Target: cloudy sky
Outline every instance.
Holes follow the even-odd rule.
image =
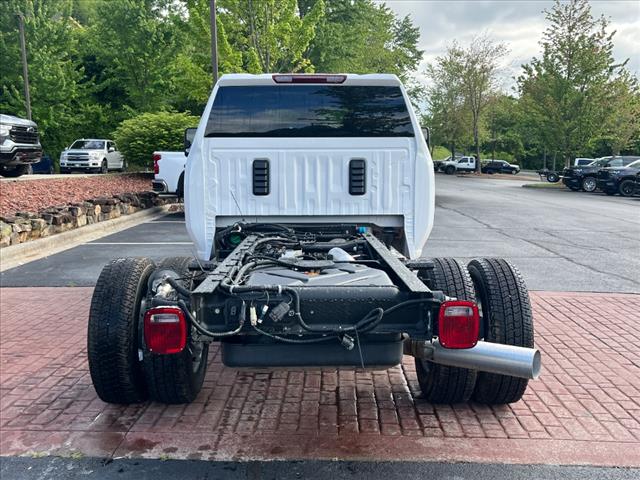
[[[420,46],[425,52],[420,71],[437,56],[443,53],[448,42],[456,38],[462,44],[468,43],[475,35],[486,32],[498,41],[506,42],[510,51],[503,63],[501,74],[503,88],[508,91],[514,83],[512,77],[520,73],[520,65],[527,62],[534,56],[538,56],[540,51],[539,41],[546,25],[542,11],[554,5],[552,0],[497,0],[493,1],[467,0],[448,1],[436,0],[387,0],[383,2],[400,16],[410,15],[421,32]],[[615,47],[614,54],[617,60],[630,58],[628,68],[640,78],[640,0],[591,0],[592,12],[598,16],[602,14],[611,20],[610,28],[617,31],[614,40]]]

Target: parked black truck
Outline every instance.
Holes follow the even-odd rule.
[[[565,168],[562,175],[562,180],[565,185],[572,190],[576,191],[581,190],[588,192],[594,192],[597,188],[597,179],[599,170],[603,168],[612,167],[623,167],[628,165],[636,160],[640,157],[630,156],[611,156],[597,159],[587,166],[573,166]]]
[[[607,167],[599,170],[597,176],[597,188],[607,194],[612,195],[618,193],[623,196],[632,196],[636,191],[635,180],[640,172],[640,157],[632,157],[637,159],[625,167]]]

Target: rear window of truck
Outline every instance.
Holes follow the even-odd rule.
[[[411,119],[400,88],[388,86],[287,85],[266,86],[233,86],[221,87],[216,94],[205,132],[205,137],[414,137]]]

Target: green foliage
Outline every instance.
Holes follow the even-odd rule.
[[[76,138],[85,135],[89,136],[100,130],[100,126],[106,115],[106,107],[87,101],[92,86],[82,83],[83,67],[78,60],[80,26],[71,16],[73,2],[69,0],[12,0],[0,2],[0,49],[3,53],[0,65],[0,76],[2,83],[0,94],[0,111],[26,117],[23,88],[22,67],[19,46],[16,12],[22,13],[25,18],[25,35],[28,46],[28,58],[32,117],[38,124],[44,149],[55,158],[63,148]]]
[[[178,151],[183,150],[184,129],[197,126],[199,118],[185,113],[161,112],[159,113],[144,113],[132,118],[123,121],[113,133],[113,137],[129,164],[135,167],[149,167],[153,151]]]
[[[452,154],[451,153],[446,147],[437,145],[433,148],[432,157],[435,160],[443,160],[450,156]]]
[[[626,99],[631,88],[621,85],[625,83],[624,64],[617,64],[613,57],[613,33],[607,32],[609,21],[603,17],[593,18],[588,0],[571,0],[567,3],[557,0],[552,9],[545,12],[549,25],[543,34],[541,58],[533,58],[530,64],[524,66],[524,74],[517,80],[523,106],[529,114],[529,126],[550,151],[556,152],[566,162],[583,152],[591,139],[599,135],[610,120],[609,100],[616,95],[613,90]],[[624,144],[630,138],[625,134],[625,139],[619,139]],[[618,106],[625,108],[618,100]]]

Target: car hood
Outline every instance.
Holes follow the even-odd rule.
[[[80,154],[99,153],[104,153],[104,151],[103,150],[93,149],[69,149],[64,151],[64,153],[69,154]]]
[[[4,125],[13,125],[37,127],[36,123],[27,119],[5,114],[0,114],[0,123]]]

